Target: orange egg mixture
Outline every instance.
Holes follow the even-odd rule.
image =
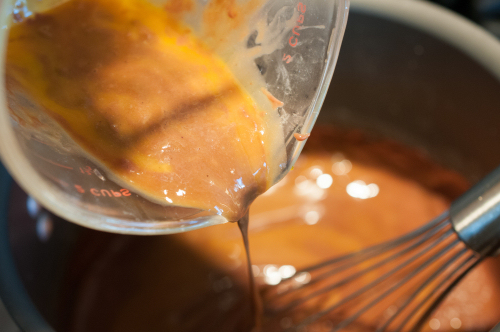
[[[283,180],[254,202],[251,211],[249,231],[250,248],[258,285],[261,289],[279,282],[283,275],[323,260],[393,238],[415,229],[443,212],[451,202],[468,188],[468,182],[460,175],[436,165],[420,152],[391,141],[369,139],[359,132],[350,132],[316,127],[295,167]],[[68,324],[63,328],[70,331],[173,331],[177,332],[200,331],[234,332],[249,331],[251,322],[247,290],[246,257],[238,228],[232,223],[175,235],[149,238],[121,236],[88,231],[80,242],[80,251],[74,256],[68,284],[69,296],[66,303]],[[433,324],[424,324],[424,331],[432,331],[438,321],[440,331],[487,331],[500,320],[499,304],[500,294],[500,259],[490,259],[476,268],[459,284],[431,317]],[[379,318],[367,315],[347,331],[367,332],[375,330]],[[264,325],[264,331],[281,331],[282,321],[276,325]],[[309,331],[328,331],[328,329],[311,329]],[[338,297],[339,293],[328,296]]]
[[[262,108],[243,90],[223,61],[214,54],[184,25],[172,17],[163,9],[141,0],[71,0],[44,12],[36,14],[13,24],[10,30],[6,63],[6,80],[9,93],[26,95],[32,102],[40,105],[93,159],[106,168],[111,178],[158,203],[197,208],[221,214],[231,221],[237,221],[245,212],[250,202],[272,184],[279,172],[273,146],[280,145],[280,125],[268,120],[267,112],[272,110],[271,106]]]

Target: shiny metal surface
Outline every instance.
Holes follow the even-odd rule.
[[[454,228],[463,242],[464,242],[473,250],[481,254],[489,251],[494,247],[500,245],[500,166],[453,203],[450,209],[450,217]]]

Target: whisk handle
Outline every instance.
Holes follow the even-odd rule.
[[[493,250],[494,254],[499,254],[500,250],[495,251],[495,247],[500,247],[500,166],[492,172],[453,203],[450,209],[450,218],[455,230],[462,241],[473,250],[481,254],[489,252]]]

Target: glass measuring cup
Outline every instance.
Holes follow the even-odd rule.
[[[298,157],[303,144],[294,138],[294,133],[309,133],[317,116],[328,87],[337,57],[346,22],[348,0],[324,1],[303,1],[263,1],[254,12],[246,12],[244,22],[230,30],[224,24],[228,16],[227,12],[213,10],[210,6],[211,2],[199,2],[193,11],[184,11],[176,15],[194,29],[197,33],[227,64],[239,81],[257,102],[265,97],[262,88],[284,104],[278,108],[286,153],[286,157],[274,182],[285,175]],[[83,153],[76,143],[67,135],[40,108],[36,102],[26,97],[6,93],[5,83],[2,79],[0,102],[0,155],[7,168],[24,189],[47,208],[64,218],[87,227],[114,232],[140,234],[174,233],[226,222],[225,218],[211,212],[188,208],[154,203],[132,189],[118,183],[94,159]],[[0,45],[4,59],[7,34],[12,14],[23,17],[47,9],[61,0],[3,1]],[[216,25],[208,29],[202,24],[204,15],[210,10]],[[249,84],[247,77],[257,76],[254,81],[262,84]],[[237,3],[242,6],[256,2],[244,0]],[[154,4],[165,5],[164,1],[158,1]]]

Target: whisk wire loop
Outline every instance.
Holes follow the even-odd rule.
[[[446,279],[445,277],[444,281],[453,280],[440,294],[438,298],[437,298],[420,318],[415,325],[412,331],[416,331],[420,330],[423,325],[427,320],[436,308],[456,285],[471,271],[485,259],[490,256],[497,252],[500,244],[500,240],[498,240],[490,246],[489,249],[484,251],[480,254],[473,252],[470,258],[474,262],[464,270],[456,277],[452,280],[453,275],[460,271],[460,269],[458,266]]]
[[[447,225],[443,223],[437,227],[430,230],[428,234],[409,246],[393,254],[388,257],[365,268],[335,283],[326,286],[300,299],[292,301],[286,306],[280,309],[275,309],[276,312],[281,312],[291,310],[295,307],[304,303],[313,298],[351,282],[376,269],[386,264],[391,262],[395,259],[403,256],[425,243],[429,240]],[[277,295],[277,297],[286,295],[305,288],[325,279],[325,273],[317,277],[316,277],[308,283],[299,287],[293,288],[286,292]],[[397,268],[386,274],[387,278],[391,272],[395,272],[414,261],[432,248],[432,245],[428,245],[426,248],[398,268]],[[439,237],[441,240],[453,234],[453,230],[449,230]],[[333,269],[332,271],[327,272],[329,276],[338,273],[344,269]],[[359,262],[348,265],[351,267]],[[385,279],[380,278],[380,282]],[[371,284],[366,287],[369,288]]]
[[[455,245],[459,243],[459,240],[455,240],[437,253],[430,259],[426,261],[415,269],[410,273],[396,283],[391,287],[369,303],[359,310],[353,315],[345,319],[332,330],[332,332],[336,332],[340,330],[348,325],[383,299],[395,291],[413,278],[424,270],[430,265],[434,262],[452,249]]]
[[[333,332],[338,332],[359,321],[360,317],[370,312],[369,316],[385,310],[377,323],[373,324],[373,330],[377,332],[392,331],[396,332],[409,331],[417,331],[426,321],[432,311],[451,289],[455,285],[485,257],[476,253],[463,245],[446,212],[429,223],[414,231],[397,239],[389,241],[300,270],[296,275],[307,272],[311,278],[302,284],[297,278],[285,280],[278,285],[266,288],[266,313],[278,317],[287,317],[299,307],[312,305],[312,314],[302,318],[292,326],[288,325],[285,331],[304,331],[307,326],[326,323],[333,318],[335,325],[326,330]],[[365,282],[365,276],[370,276]],[[395,301],[390,307],[390,301]]]
[[[347,296],[340,301],[325,309],[307,318],[296,326],[298,329],[311,324],[325,316],[341,306],[354,299],[386,280],[405,267],[414,262],[428,252],[434,247],[434,243],[431,243],[422,250],[416,253],[397,266],[376,279]],[[459,242],[456,240],[449,244],[434,257],[430,259],[434,261],[455,246]],[[453,234],[453,230],[449,230],[438,238],[437,242],[443,240]],[[418,268],[410,274],[412,277],[420,271]],[[411,278],[405,278],[406,281]],[[400,285],[404,283],[399,283],[396,285]]]
[[[397,266],[368,284],[346,297],[342,300],[328,308],[310,317],[311,321],[307,320],[306,325],[309,324],[334,310],[338,307],[362,294],[390,277],[394,274],[418,259],[428,252],[434,247],[434,243],[430,243],[424,248],[421,251],[417,252],[409,258]],[[354,279],[349,276],[348,277],[335,284],[324,287],[314,292],[306,297],[292,302],[280,311],[288,311],[312,298],[322,294],[344,284],[352,282]],[[439,237],[437,241],[443,240],[454,233],[452,230],[448,230]],[[402,250],[406,253],[411,251],[412,247]],[[393,259],[387,259],[382,262],[387,263]],[[373,266],[378,267],[382,265],[377,263]]]
[[[440,289],[447,283],[461,270],[470,262],[474,261],[472,267],[480,261],[475,253],[471,253],[468,257],[450,272],[444,276],[442,281],[433,289],[429,293],[406,317],[394,331],[395,332],[401,332],[408,323],[426,303],[438,294]],[[435,306],[437,306],[446,295],[446,290],[444,290],[442,294],[437,298],[426,312],[430,314]],[[422,325],[427,319],[428,317],[425,312],[422,316],[409,331],[419,331],[419,321],[422,321]],[[452,261],[451,261],[434,273],[437,278],[445,269],[451,265]],[[421,288],[420,288],[412,295],[412,299],[433,280],[429,280],[429,282],[424,282]],[[459,258],[465,253],[470,251],[466,249],[462,249],[455,257]],[[470,272],[471,266],[462,273],[462,277],[466,275],[469,270]],[[458,277],[451,285],[455,285],[459,281]],[[380,331],[383,331],[389,324],[386,325]]]
[[[331,259],[318,264],[307,267],[298,271],[297,274],[304,272],[309,272],[320,269],[327,266],[356,257],[364,257],[373,252],[385,251],[406,243],[411,240],[425,233],[431,229],[442,224],[446,225],[448,220],[449,215],[448,210],[431,221],[417,229],[398,238],[374,245],[352,253]]]

